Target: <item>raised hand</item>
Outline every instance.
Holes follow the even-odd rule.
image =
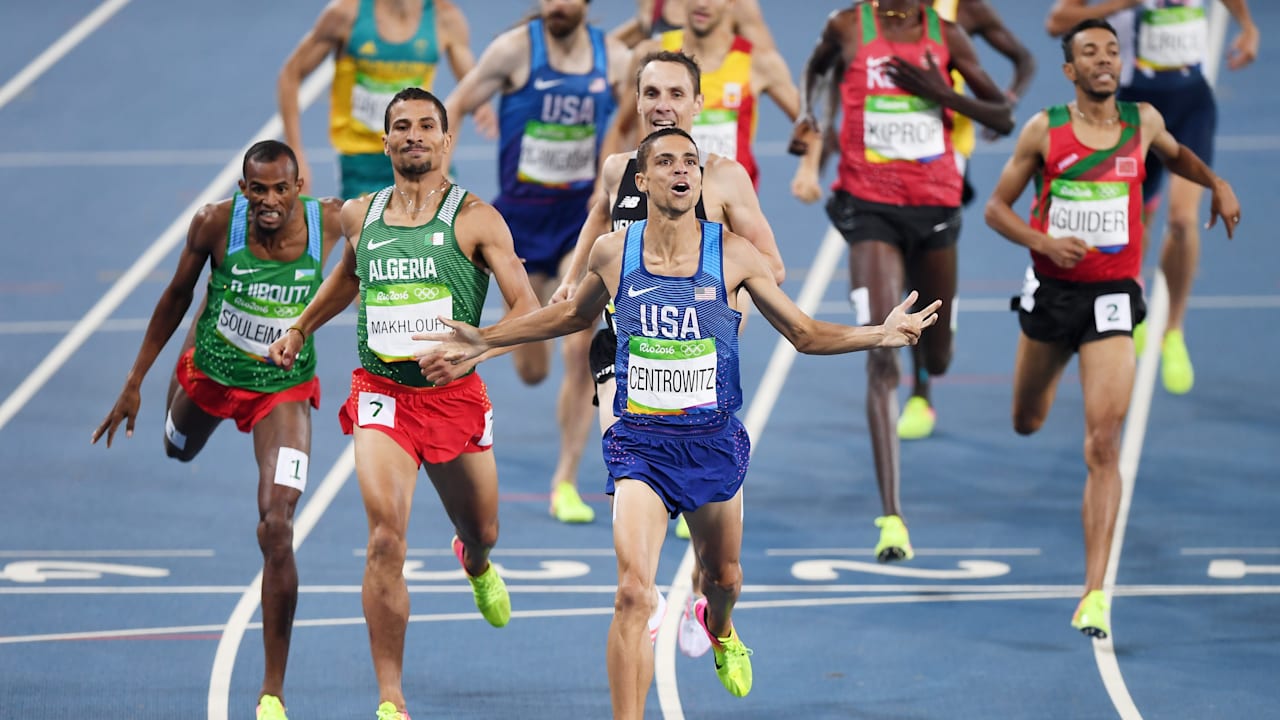
[[[466,323],[441,316],[439,320],[450,328],[453,332],[426,333],[413,335],[413,340],[435,343],[415,351],[415,357],[424,371],[430,363],[435,362],[437,357],[456,365],[477,357],[489,349],[482,337],[479,329]]]
[[[916,303],[918,296],[917,291],[912,291],[905,300],[892,310],[882,326],[885,331],[885,337],[881,344],[882,347],[894,348],[917,344],[923,330],[935,324],[938,319],[936,312],[942,304],[941,300],[936,300],[918,312],[911,313],[910,308]]]

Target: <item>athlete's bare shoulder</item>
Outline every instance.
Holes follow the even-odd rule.
[[[608,156],[604,161],[601,167],[600,178],[600,185],[605,193],[610,205],[614,199],[617,190],[630,159],[633,157],[633,153],[615,153]]]
[[[340,220],[344,234],[353,246],[358,242],[362,228],[362,224],[376,193],[372,193],[344,201],[340,211]]]
[[[207,243],[213,240],[225,237],[230,223],[233,198],[229,198],[203,205],[195,214],[192,219],[189,232],[189,241],[201,244]]]

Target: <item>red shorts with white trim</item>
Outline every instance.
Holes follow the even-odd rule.
[[[423,388],[408,387],[358,368],[352,374],[351,395],[339,410],[339,420],[344,434],[352,434],[355,426],[385,433],[420,463],[437,464],[450,461],[462,454],[487,451],[492,447],[492,406],[484,383],[476,372],[442,386]]]
[[[318,409],[320,404],[320,384],[318,378],[314,377],[295,386],[276,392],[266,393],[224,385],[211,378],[197,368],[194,362],[194,348],[190,348],[179,357],[176,371],[177,379],[186,393],[199,408],[211,416],[226,419],[234,419],[239,430],[248,433],[278,405],[289,402],[310,402],[312,407]]]

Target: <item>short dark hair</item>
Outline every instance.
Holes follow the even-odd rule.
[[[693,91],[695,95],[701,94],[700,86],[701,74],[700,68],[696,60],[690,56],[680,51],[663,50],[650,53],[642,58],[637,70],[635,80],[638,93],[640,86],[640,77],[644,69],[653,62],[669,62],[684,66],[690,76]]]
[[[1074,62],[1073,41],[1076,35],[1088,29],[1104,29],[1119,38],[1115,29],[1107,20],[1100,18],[1092,18],[1081,21],[1073,27],[1063,36],[1061,43],[1065,62]]]
[[[295,152],[286,144],[278,140],[271,139],[258,142],[249,147],[242,160],[242,177],[247,176],[247,168],[250,162],[271,163],[276,161],[282,156],[287,157],[292,165],[294,176],[297,177],[298,171],[298,164]]]
[[[697,148],[696,143],[690,134],[677,127],[664,127],[648,135],[640,144],[637,151],[637,172],[644,172],[647,168],[649,158],[652,153],[652,147],[659,139],[669,136],[679,136],[687,139]]]
[[[384,114],[384,133],[389,133],[391,118],[391,109],[399,102],[424,100],[432,103],[437,107],[441,120],[442,130],[447,133],[449,129],[448,115],[443,102],[436,96],[430,92],[414,85],[403,89],[394,96],[388,104]]]

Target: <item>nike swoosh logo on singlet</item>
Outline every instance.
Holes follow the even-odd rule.
[[[634,298],[657,289],[659,287],[655,286],[639,290],[635,290],[634,286],[630,286],[627,291],[628,297]]]
[[[386,245],[396,242],[399,238],[391,238],[384,241],[379,242],[371,239],[367,245],[367,250],[375,250]]]

